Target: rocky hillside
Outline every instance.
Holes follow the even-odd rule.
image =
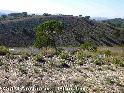
[[[65,27],[64,30],[65,28],[63,35],[60,36],[56,35],[55,37],[57,46],[68,46],[70,45],[73,46],[81,45],[80,44],[85,42],[86,41],[90,41],[97,45],[105,45],[109,46],[118,45],[123,45],[124,43],[124,36],[118,37],[113,34],[119,31],[119,30],[112,27],[103,23],[97,22],[93,20],[91,20],[87,17],[83,17],[67,16],[62,15],[58,16],[51,15],[49,16],[37,16],[33,15],[35,16],[22,17],[13,19],[3,20],[0,21],[0,43],[1,45],[5,45],[10,47],[27,46],[31,46],[34,44],[35,38],[35,29],[39,24],[44,22],[45,21],[53,19],[59,20],[63,22]]]
[[[122,52],[108,52],[108,50],[104,50],[104,51],[99,50],[96,52],[92,52],[80,49],[81,50],[76,50],[75,53],[71,53],[64,50],[63,50],[57,55],[55,55],[55,53],[54,49],[50,49],[44,50],[45,48],[37,54],[33,54],[35,53],[30,49],[20,49],[22,51],[15,51],[19,49],[11,49],[10,54],[2,55],[0,55],[0,93],[124,93],[124,59],[123,54],[124,56],[124,51]],[[1,49],[0,52],[1,54]]]

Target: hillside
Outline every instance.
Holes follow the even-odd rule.
[[[97,22],[95,20],[91,20],[87,17],[82,17],[68,16],[62,15],[56,16],[58,15],[43,16],[39,16],[33,15],[35,16],[21,17],[10,19],[1,20],[0,23],[0,43],[1,45],[5,45],[10,47],[14,47],[23,46],[21,47],[27,46],[31,46],[34,44],[35,38],[35,29],[39,24],[44,22],[45,21],[53,19],[62,21],[64,24],[64,34],[60,36],[56,35],[55,37],[56,43],[58,46],[75,46],[80,45],[80,44],[85,42],[86,41],[90,41],[96,45],[105,45],[109,46],[118,45],[124,45],[124,37],[123,35],[119,37],[115,36],[114,34],[120,30],[103,23]]]
[[[89,51],[79,48],[81,49],[72,50],[72,53],[65,50],[60,50],[59,54],[57,55],[55,54],[55,50],[52,48],[47,48],[49,49],[44,48],[40,51],[35,49],[27,48],[18,48],[8,49],[11,51],[6,52],[6,56],[5,53],[3,56],[3,50],[6,50],[1,48],[0,49],[0,85],[1,93],[124,93],[124,48],[122,47],[102,47],[97,50],[97,52]]]

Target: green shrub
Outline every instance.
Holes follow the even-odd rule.
[[[76,52],[76,54],[75,54],[78,60],[83,60],[85,56],[83,52],[84,51],[78,51],[80,52]]]
[[[83,65],[85,62],[84,61],[80,61],[79,59],[78,63],[79,65]]]
[[[120,64],[121,67],[124,67],[124,62],[121,61]]]
[[[34,72],[37,74],[41,73],[39,72],[41,71],[36,68],[34,68]]]
[[[20,70],[22,74],[28,74],[28,71],[25,66],[20,66],[19,68],[19,72]]]
[[[59,56],[63,59],[67,59],[69,56],[68,52],[64,51],[62,51]]]
[[[55,49],[53,48],[52,48],[46,47],[48,48],[43,48],[41,49],[39,54],[42,54],[44,56],[52,56],[56,54],[57,54]]]
[[[58,48],[55,54],[58,55],[60,55],[64,50],[65,49],[59,48]]]
[[[109,50],[105,50],[104,53],[107,57],[108,56],[112,55],[112,52]]]
[[[0,58],[0,66],[4,65],[4,64]]]
[[[83,51],[79,50],[81,51],[76,52],[76,54],[75,54],[77,58],[77,59],[82,60],[86,59],[84,58],[89,58],[94,56],[95,54],[91,52],[87,51]]]
[[[119,66],[124,67],[124,60],[118,59],[120,58],[115,58],[113,61],[113,63]]]
[[[9,49],[8,48],[4,46],[0,46],[0,55],[5,55],[9,53]]]
[[[105,64],[105,63],[101,58],[97,58],[94,62],[95,64],[101,66]]]
[[[34,57],[35,61],[41,62],[40,61],[43,59],[43,55],[42,54],[38,54]]]
[[[70,68],[70,67],[65,61],[61,61],[60,65],[57,67],[64,68]]]
[[[84,50],[93,51],[97,51],[97,47],[93,45],[93,44],[89,42],[85,42],[85,43],[80,45],[80,48]]]
[[[111,56],[113,54],[115,54],[111,52],[113,51],[108,50],[101,50],[103,51],[100,50],[96,52],[99,54],[105,54],[105,56]]]

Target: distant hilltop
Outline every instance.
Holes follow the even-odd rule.
[[[5,17],[12,19],[14,16],[14,18],[17,17],[28,17],[34,15],[40,15],[42,14],[29,14],[26,12],[17,12],[6,10],[0,10],[0,16],[3,18],[7,18]],[[110,19],[106,17],[91,17],[91,19],[95,19],[96,21],[100,21]],[[70,16],[74,16],[72,15],[57,14],[54,14],[44,13],[41,15],[46,16],[55,15],[59,15]],[[82,15],[79,15],[79,17],[82,17]]]

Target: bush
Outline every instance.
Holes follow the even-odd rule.
[[[62,59],[66,59],[70,56],[69,55],[66,51],[62,51],[60,54],[60,56]]]
[[[112,52],[109,50],[105,50],[104,53],[107,57],[108,56],[112,55]]]
[[[94,56],[96,54],[88,51],[83,51],[79,50],[81,51],[76,52],[76,54],[75,54],[77,58],[77,59],[82,60],[86,59],[84,58],[89,58]]]
[[[28,71],[25,66],[20,66],[19,68],[19,72],[20,70],[22,74],[28,74]]]
[[[79,65],[83,65],[85,62],[84,61],[80,61],[79,59],[78,63]]]
[[[117,59],[116,57],[113,61],[113,63],[119,66],[124,67],[124,61],[119,59],[120,58]]]
[[[83,52],[84,51],[78,51],[80,52],[76,52],[76,54],[75,54],[77,58],[77,59],[82,60],[83,60],[85,56]]]
[[[60,55],[64,50],[65,49],[59,48],[58,48],[55,54],[58,55]]]
[[[111,56],[113,53],[113,55],[115,54],[110,51],[111,50],[104,50],[100,51],[100,50],[96,52],[99,54],[105,54],[105,56]]]
[[[70,68],[70,67],[65,61],[61,61],[61,64],[57,67],[64,68]]]
[[[92,44],[89,42],[85,42],[85,43],[80,45],[80,48],[84,50],[93,51],[97,51],[97,47]]]
[[[30,51],[24,50],[21,51],[17,54],[21,55],[22,59],[28,60],[28,57],[32,55],[31,54]]]
[[[101,66],[105,64],[105,63],[102,59],[98,58],[94,61],[95,64]]]
[[[4,65],[4,64],[0,58],[0,66]]]
[[[5,55],[9,53],[9,49],[8,48],[4,46],[0,46],[0,55]]]
[[[44,55],[42,56],[48,56],[46,57],[52,56],[56,54],[56,50],[53,48],[42,48],[40,54]]]
[[[41,54],[37,54],[34,59],[35,59],[35,61],[41,62],[43,59],[43,55]]]

